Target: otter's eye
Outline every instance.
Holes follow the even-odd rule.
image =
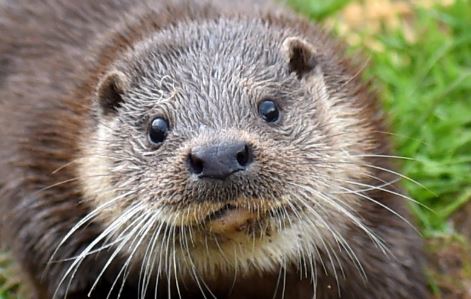
[[[169,128],[167,120],[161,117],[156,117],[151,122],[148,134],[149,136],[149,140],[154,144],[159,144],[163,142],[167,136]]]
[[[271,100],[267,99],[260,101],[258,108],[258,111],[261,117],[267,122],[274,122],[278,120],[279,118],[279,110],[275,102]]]

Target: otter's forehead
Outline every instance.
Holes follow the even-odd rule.
[[[184,72],[192,66],[209,69],[225,66],[234,71],[254,64],[275,65],[281,58],[278,50],[283,40],[288,35],[281,30],[277,30],[260,21],[254,20],[225,19],[201,23],[195,22],[181,25],[161,31],[140,44],[136,48],[140,58],[137,67],[148,68],[148,64],[154,62],[162,69],[173,69],[175,73]],[[139,62],[147,64],[139,66]]]
[[[129,104],[131,110],[140,110],[132,115],[165,114],[174,120],[175,126],[196,125],[202,123],[220,127],[225,121],[241,121],[262,97],[276,97],[282,100],[302,97],[299,80],[289,74],[286,62],[281,54],[282,43],[290,33],[274,29],[259,21],[249,20],[221,20],[212,22],[186,24],[159,32],[138,44],[126,64],[133,83],[125,106]],[[191,114],[191,119],[189,123],[184,120]],[[197,117],[201,122],[196,122]]]

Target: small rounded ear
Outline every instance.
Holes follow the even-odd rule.
[[[298,37],[289,37],[284,40],[282,47],[282,52],[287,61],[290,72],[295,72],[299,79],[303,78],[306,74],[310,73],[317,66],[316,53],[315,47],[311,44],[303,39]]]
[[[103,114],[108,115],[116,113],[118,108],[120,107],[123,101],[123,97],[124,92],[128,89],[128,79],[125,74],[119,71],[115,70],[106,74],[98,85],[97,93],[99,106]]]

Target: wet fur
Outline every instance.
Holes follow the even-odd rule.
[[[306,197],[316,183],[319,190],[332,184],[353,218],[340,213],[324,202],[325,223],[343,236],[351,251],[334,240],[329,230],[317,228],[307,221],[292,226],[268,243],[266,234],[259,241],[263,249],[251,257],[246,247],[231,258],[239,259],[234,265],[216,252],[206,257],[204,251],[193,251],[198,256],[198,275],[218,298],[296,298],[312,298],[314,289],[318,298],[426,298],[420,237],[404,219],[409,219],[405,201],[397,185],[398,174],[383,169],[393,169],[386,130],[374,96],[360,77],[361,71],[346,59],[342,46],[313,25],[283,9],[269,7],[257,9],[248,4],[234,7],[227,2],[208,3],[203,1],[189,4],[184,1],[137,3],[130,1],[48,1],[3,1],[0,7],[0,135],[0,184],[2,241],[15,255],[34,290],[33,298],[50,298],[54,293],[60,298],[68,292],[68,298],[84,298],[115,250],[105,250],[83,259],[73,278],[64,275],[77,257],[120,216],[138,201],[142,213],[166,209],[165,215],[179,214],[182,225],[199,216],[182,217],[196,205],[211,211],[243,195],[209,187],[196,193],[193,204],[183,187],[193,188],[184,175],[183,159],[192,145],[214,141],[214,135],[247,140],[258,153],[259,168],[251,171],[253,181],[238,177],[260,201],[246,200],[239,204],[257,211],[267,210],[283,197],[292,202],[298,197]],[[167,243],[163,255],[169,259],[159,272],[159,297],[203,298],[202,288],[191,272],[192,264],[181,255],[172,255]],[[253,119],[246,106],[267,91],[283,90],[297,114],[287,112],[287,127],[271,130]],[[156,160],[146,158],[142,153],[151,152],[138,137],[143,115],[164,111],[178,127],[174,136],[158,150]],[[292,36],[299,36],[314,45],[319,68],[300,80],[284,71],[288,64],[283,56],[283,41]],[[97,103],[97,89],[108,73],[117,69],[126,75],[128,92],[117,116],[101,113]],[[109,265],[92,293],[92,298],[105,298],[134,247],[126,246]],[[190,60],[175,66],[179,52],[195,35],[206,41],[212,35],[227,39],[213,48],[205,43],[202,60]],[[132,262],[121,294],[122,298],[135,298],[140,286],[140,262]],[[95,208],[129,190],[134,196],[122,196],[117,204],[103,210],[64,241],[64,237]],[[356,218],[377,237],[376,241],[354,222]],[[225,77],[227,70],[237,70],[238,80]],[[306,132],[315,126],[319,139],[313,140]],[[182,273],[177,273],[169,256],[179,261]],[[202,128],[199,119],[208,112],[212,115]],[[315,98],[324,98],[315,102],[301,100],[306,93]],[[366,192],[350,193],[336,185]],[[116,297],[121,286],[120,280],[111,295]],[[157,58],[153,56],[155,40],[159,45]],[[265,74],[260,62],[272,65]],[[142,260],[146,245],[135,254]],[[186,98],[192,98],[192,106],[182,106]],[[129,213],[128,224],[140,220]],[[259,44],[265,44],[269,54],[260,51]],[[233,65],[228,57],[243,57]],[[307,189],[297,188],[298,183],[309,183]],[[210,72],[211,61],[220,68]],[[209,196],[217,204],[204,204]],[[295,259],[300,249],[305,259]],[[316,284],[311,283],[314,267]],[[157,169],[153,176],[148,176],[152,168]],[[150,278],[150,286],[154,285],[155,276]],[[211,85],[212,80],[226,83]],[[102,239],[97,248],[109,241]],[[239,37],[246,42],[232,42]],[[197,238],[205,240],[204,231]],[[347,179],[355,183],[343,185]],[[148,226],[149,231],[160,227]],[[168,200],[153,201],[155,197]],[[114,232],[115,239],[122,230]]]

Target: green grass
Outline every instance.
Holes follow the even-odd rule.
[[[378,37],[387,50],[383,53],[372,53],[373,64],[367,75],[382,83],[382,97],[391,116],[392,127],[396,137],[395,141],[399,155],[416,159],[404,163],[403,173],[426,186],[426,189],[409,181],[404,182],[412,197],[433,210],[433,212],[416,206],[415,210],[426,233],[445,230],[448,217],[465,202],[471,199],[471,8],[470,1],[457,1],[452,7],[423,10],[418,10],[416,20],[417,40],[412,43],[407,41],[401,31]]]
[[[415,39],[407,38],[402,27],[392,30],[384,28],[373,35],[360,33],[360,43],[356,46],[371,60],[365,76],[374,80],[389,117],[397,155],[413,158],[402,162],[402,173],[419,183],[405,180],[404,184],[411,197],[421,203],[413,207],[426,236],[438,233],[443,233],[449,230],[448,220],[451,215],[471,198],[471,0],[456,0],[450,7],[415,8],[412,23]],[[309,4],[317,1],[293,0],[294,6],[312,18],[323,19],[326,14],[341,8],[346,4],[343,0],[326,1],[325,11],[320,11],[318,6]],[[381,44],[382,51],[378,51],[363,47],[367,38]]]
[[[9,256],[3,253],[0,253],[0,299],[12,299],[18,297],[16,293],[18,286],[16,272],[12,267],[11,261]]]

